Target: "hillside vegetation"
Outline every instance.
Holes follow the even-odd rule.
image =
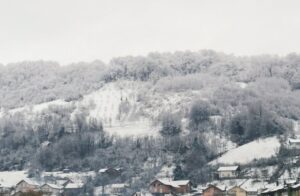
[[[146,56],[116,58],[106,65],[99,61],[62,66],[52,62],[23,62],[0,67],[0,104],[2,109],[0,123],[0,170],[27,169],[48,171],[70,169],[75,171],[88,170],[97,170],[108,165],[127,169],[117,181],[126,182],[134,177],[142,178],[135,187],[146,187],[148,182],[152,179],[162,166],[171,161],[176,167],[176,179],[189,178],[196,182],[206,182],[212,166],[207,164],[223,154],[216,162],[228,163],[227,161],[248,146],[263,138],[272,138],[270,150],[273,157],[286,152],[276,137],[293,136],[293,123],[300,119],[300,55],[292,54],[282,57],[265,55],[248,57],[238,57],[212,51],[205,50],[197,52],[153,53]],[[133,137],[118,133],[141,129],[143,134]],[[246,157],[240,163],[249,164],[256,159]],[[271,159],[262,152],[260,158]],[[117,134],[113,135],[109,132],[114,130]],[[231,151],[236,145],[240,146]],[[152,133],[145,135],[145,131]]]

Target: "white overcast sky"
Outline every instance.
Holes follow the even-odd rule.
[[[152,51],[167,52],[165,51],[211,49],[239,55],[248,55],[266,53],[283,55],[292,52],[300,52],[300,0],[294,0],[0,0],[0,62],[5,64],[11,62],[26,60],[54,60],[64,64],[80,61],[90,61],[98,59],[108,62],[112,57],[130,55],[144,55]]]

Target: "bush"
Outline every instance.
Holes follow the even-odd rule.
[[[209,116],[213,115],[217,113],[217,110],[213,107],[207,102],[206,101],[198,100],[193,103],[189,114],[189,126],[191,130],[199,130],[201,124],[209,120]]]
[[[170,113],[166,113],[162,115],[162,127],[160,131],[160,133],[164,136],[174,136],[179,134],[182,130],[181,119],[179,115]]]

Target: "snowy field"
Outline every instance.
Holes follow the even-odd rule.
[[[27,171],[1,171],[0,174],[0,185],[3,187],[10,187],[14,186],[19,182],[24,179],[27,179]]]
[[[277,154],[280,147],[280,143],[278,139],[275,137],[268,137],[270,138],[261,139],[248,143],[233,149],[227,152],[217,159],[209,163],[212,164],[232,164],[236,163],[241,164],[246,164],[251,162],[257,159],[265,158],[269,158],[276,155]]]

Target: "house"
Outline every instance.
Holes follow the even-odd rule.
[[[154,180],[150,185],[150,189],[149,187],[151,193],[156,195],[167,194],[173,194],[171,193],[179,194],[190,193],[191,191],[191,182],[188,180],[180,180],[176,181],[168,180],[156,179],[158,180]]]
[[[228,196],[247,196],[247,191],[244,189],[238,186],[235,186],[231,188],[227,191]]]
[[[53,184],[47,183],[43,185],[40,188],[41,192],[42,190],[43,195],[48,196],[58,196],[62,195],[63,191],[63,187],[55,184]]]
[[[68,196],[79,195],[79,193],[83,190],[84,184],[82,183],[75,183],[71,182],[69,183],[64,187],[63,194],[64,196]]]
[[[218,173],[218,175],[220,179],[229,178],[234,178],[238,177],[240,169],[239,166],[222,166],[224,167],[219,167],[217,171]]]
[[[105,169],[100,169],[99,172],[101,174],[106,174],[111,177],[116,177],[120,176],[122,172],[122,168],[103,168]]]
[[[17,184],[15,188],[16,192],[26,192],[35,191],[39,191],[39,184],[36,182],[29,179],[24,179],[22,180],[18,183]]]
[[[226,194],[226,187],[222,187],[210,184],[207,186],[208,187],[204,189],[202,193],[203,196],[225,196]]]
[[[290,138],[288,140],[288,147],[294,149],[300,149],[300,139],[296,139]]]

